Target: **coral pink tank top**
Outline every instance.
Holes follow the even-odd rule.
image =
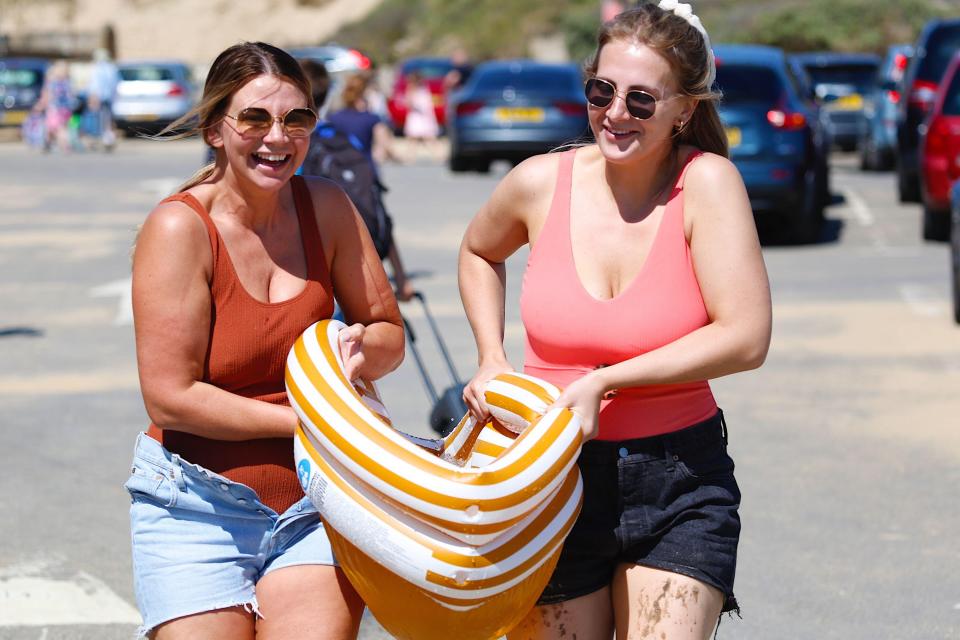
[[[668,344],[709,323],[685,235],[683,215],[683,180],[690,163],[700,152],[691,153],[672,190],[645,264],[632,282],[617,296],[608,300],[597,300],[583,287],[575,268],[570,233],[570,206],[575,149],[561,154],[556,188],[547,219],[527,262],[520,299],[521,315],[526,332],[525,372],[564,387],[594,368],[622,362]],[[644,386],[619,389],[614,397],[601,403],[598,439],[619,440],[646,437],[678,430],[711,417],[718,409],[707,380],[689,383]]]
[[[211,327],[202,380],[232,393],[274,404],[290,405],[285,390],[284,374],[287,354],[300,334],[316,321],[332,316],[334,308],[331,282],[309,190],[298,175],[291,181],[307,265],[307,282],[302,292],[290,299],[274,303],[261,302],[247,292],[240,281],[222,238],[209,214],[200,202],[189,193],[179,193],[163,201],[180,201],[194,209],[206,225],[213,254],[213,270],[211,284]],[[304,496],[295,470],[292,438],[265,438],[243,441],[220,441],[170,429],[162,430],[152,423],[146,433],[186,460],[252,488],[263,503],[280,514]]]

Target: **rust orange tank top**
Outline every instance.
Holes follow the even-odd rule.
[[[284,382],[285,363],[288,352],[300,334],[314,322],[332,316],[334,307],[331,282],[309,191],[303,179],[297,176],[291,182],[307,266],[307,285],[296,297],[276,303],[264,303],[252,297],[241,284],[224,243],[209,214],[197,199],[188,193],[175,194],[164,201],[180,201],[195,210],[207,226],[213,257],[213,269],[211,283],[211,327],[202,380],[232,393],[275,404],[288,404]],[[243,441],[221,441],[169,429],[160,429],[151,423],[147,433],[182,458],[254,489],[263,503],[280,514],[304,496],[295,471],[292,438],[266,438]]]
[[[525,371],[563,387],[595,368],[624,361],[667,344],[709,323],[685,235],[683,215],[683,180],[688,166],[700,152],[691,153],[672,190],[646,261],[637,276],[618,296],[608,300],[596,299],[583,287],[574,264],[570,228],[570,208],[575,149],[561,154],[554,196],[545,224],[528,258],[520,299],[522,319],[526,333]],[[620,389],[612,399],[601,402],[598,439],[619,440],[646,437],[677,430],[711,417],[718,409],[707,380],[681,384],[655,385]]]

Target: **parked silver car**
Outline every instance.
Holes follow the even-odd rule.
[[[185,114],[195,105],[196,91],[189,66],[184,62],[173,60],[146,60],[142,61],[129,61],[118,64],[120,80],[112,107],[113,115],[117,127],[129,135],[156,133]]]

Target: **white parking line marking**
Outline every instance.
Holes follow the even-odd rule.
[[[141,621],[138,611],[112,591],[100,580],[83,572],[78,572],[70,581],[30,576],[0,578],[0,627],[13,626],[37,626],[91,624],[126,624],[139,625]]]
[[[90,289],[89,293],[91,297],[110,297],[119,296],[117,313],[112,324],[119,326],[132,324],[133,320],[132,303],[132,282],[131,278],[125,278],[123,279],[109,282]]]
[[[875,217],[862,197],[853,188],[847,187],[842,190],[845,201],[849,207],[857,221],[863,226],[870,226],[875,224]]]
[[[915,284],[902,284],[898,286],[898,293],[914,314],[929,317],[935,317],[945,314],[945,303],[931,288],[923,285]]]

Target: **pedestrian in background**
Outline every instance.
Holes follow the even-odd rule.
[[[380,165],[389,160],[398,160],[392,149],[393,134],[381,117],[370,109],[367,101],[369,81],[365,75],[355,74],[347,78],[340,97],[343,107],[327,116],[327,120],[340,131],[353,135],[359,140],[367,154],[378,170]]]
[[[368,111],[366,101],[367,79],[360,75],[353,75],[348,78],[341,94],[344,108],[331,114],[326,122],[319,122],[312,136],[311,148],[301,170],[306,175],[321,175],[336,180],[351,195],[374,240],[381,258],[387,259],[391,267],[397,299],[408,302],[416,293],[406,271],[393,232],[393,224],[383,201],[384,188],[380,175],[379,163],[393,156],[391,149],[393,137],[391,132],[378,116]],[[315,104],[322,105],[326,99],[330,84],[329,75],[322,63],[310,60],[304,60],[300,63],[311,83]],[[352,146],[363,154],[369,167],[369,180],[364,174],[364,170],[346,157],[351,151],[336,143],[329,144],[338,135],[348,138]],[[386,236],[381,244],[377,242],[381,232]],[[336,171],[339,167],[345,168],[341,174]],[[335,154],[338,158],[326,158]],[[343,173],[351,180],[346,181]]]
[[[93,58],[94,62],[87,88],[87,110],[91,122],[90,133],[101,147],[107,151],[111,151],[115,145],[116,139],[112,111],[112,105],[119,81],[119,71],[106,49],[99,48],[94,51]]]
[[[458,91],[466,84],[473,72],[473,67],[466,49],[459,47],[451,54],[452,69],[444,76],[444,88],[447,93],[452,93]]]
[[[403,129],[404,136],[417,142],[421,149],[438,137],[439,133],[439,126],[436,116],[433,95],[429,87],[422,77],[418,72],[412,72],[407,77],[407,84],[405,95],[407,113]]]
[[[586,97],[595,144],[532,158],[512,169],[472,221],[462,242],[459,273],[461,296],[477,342],[480,367],[463,394],[474,415],[487,416],[482,394],[485,381],[511,368],[503,349],[504,261],[525,243],[531,246],[520,301],[526,337],[525,371],[564,388],[555,406],[569,408],[580,417],[585,442],[578,462],[584,483],[583,508],[538,605],[509,638],[578,638],[582,640],[639,637],[669,640],[709,638],[722,612],[737,609],[734,580],[739,532],[739,493],[727,447],[727,429],[707,380],[757,367],[765,360],[771,333],[771,303],[766,273],[746,191],[737,170],[727,158],[727,145],[712,86],[716,70],[706,31],[688,5],[666,0],[626,11],[600,28],[597,49],[587,67]]]
[[[211,66],[199,106],[163,133],[192,128],[174,138],[199,133],[215,151],[215,159],[150,213],[139,235],[133,263],[133,299],[140,384],[151,425],[136,440],[132,474],[126,486],[132,497],[131,518],[135,591],[144,622],[140,632],[162,640],[204,638],[355,639],[364,605],[338,567],[317,510],[303,492],[293,465],[292,446],[298,419],[288,403],[284,382],[285,359],[297,337],[314,322],[331,316],[335,294],[355,324],[340,331],[340,352],[348,377],[376,379],[399,365],[405,343],[398,307],[369,236],[348,198],[331,182],[295,176],[317,121],[309,84],[296,60],[276,47],[254,41],[223,50]]]
[[[68,63],[62,59],[53,63],[48,70],[41,93],[35,108],[44,114],[44,127],[45,133],[43,149],[48,151],[56,145],[62,151],[67,152],[71,150],[70,127],[70,121],[77,103],[77,100],[70,81]]]

